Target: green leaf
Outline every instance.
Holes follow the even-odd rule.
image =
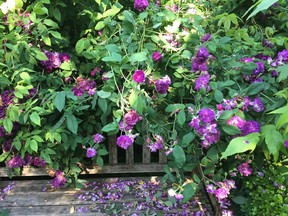
[[[66,92],[62,91],[63,92],[58,92],[53,103],[60,113],[62,111],[65,106],[65,104]]]
[[[81,39],[77,41],[75,48],[76,52],[79,54],[84,50],[85,46],[85,41],[86,39],[85,38],[81,38]]]
[[[53,16],[54,16],[56,20],[60,22],[61,20],[61,13],[59,9],[57,8],[53,8]]]
[[[233,202],[239,205],[241,205],[245,204],[248,200],[249,199],[242,196],[235,196],[237,197],[233,197],[231,198]]]
[[[278,129],[282,127],[283,126],[288,123],[288,112],[283,112],[285,113],[281,114],[277,122],[277,124],[276,124]]]
[[[41,52],[42,51],[33,50],[34,56],[35,58],[41,61],[48,60],[47,55],[46,57],[45,53]]]
[[[215,90],[214,97],[216,101],[216,102],[221,103],[222,103],[223,99],[223,95],[221,91],[217,90]]]
[[[75,134],[77,134],[78,127],[78,123],[76,118],[72,113],[68,113],[68,112],[64,115],[66,115],[67,122],[67,126],[70,131]]]
[[[275,125],[266,125],[262,127],[261,128],[261,134],[263,134],[265,138],[265,142],[270,153],[271,154],[274,156],[274,160],[277,161],[279,156],[279,152],[282,146],[284,141],[282,136],[280,132],[277,131]]]
[[[165,110],[167,112],[173,112],[178,110],[182,110],[185,109],[185,105],[183,104],[171,104],[167,106]]]
[[[30,117],[31,122],[37,125],[41,126],[41,120],[39,114],[36,112],[32,112],[29,117]]]
[[[192,132],[188,132],[190,133],[185,134],[182,139],[181,145],[185,147],[186,146],[190,145],[193,140],[195,139],[195,134]]]
[[[285,66],[280,66],[276,68],[276,70],[279,74],[278,81],[280,82],[286,79],[287,79],[288,75],[288,65],[283,65]]]
[[[112,17],[116,15],[116,14],[120,12],[120,11],[123,7],[121,4],[117,3],[116,3],[112,6],[112,8],[107,10],[103,13],[103,17],[108,17],[108,16]]]
[[[181,167],[185,164],[186,160],[186,158],[184,150],[178,145],[176,145],[173,150],[173,155],[175,159],[175,162]]]
[[[122,60],[122,56],[119,54],[114,52],[110,55],[112,56],[109,56],[102,58],[102,61],[109,62],[121,62]]]
[[[107,103],[106,99],[100,98],[98,100],[98,105],[104,114],[105,112],[106,114],[107,108]]]
[[[97,95],[101,98],[107,98],[111,96],[111,92],[108,92],[101,90],[97,92]]]
[[[58,39],[62,39],[62,37],[60,33],[56,31],[49,31],[50,34],[54,37]]]
[[[255,83],[250,84],[250,86],[244,90],[244,94],[248,96],[255,95],[259,93],[261,91],[266,87],[266,83],[262,82],[264,83],[255,82]]]
[[[3,162],[7,157],[10,153],[11,152],[5,152],[1,154],[0,157],[0,162]],[[1,213],[1,212],[0,211],[0,213]]]
[[[4,129],[9,133],[11,133],[13,128],[13,123],[11,119],[7,118],[5,118],[3,122]]]
[[[118,129],[117,125],[115,123],[111,123],[106,125],[102,128],[103,133],[104,132],[108,132],[113,131]]]
[[[30,146],[31,150],[33,150],[35,152],[39,151],[38,150],[38,144],[35,140],[31,140],[30,142]]]
[[[180,126],[183,126],[184,122],[185,124],[186,118],[185,112],[186,111],[182,110],[178,113],[177,117],[177,121]]]
[[[10,85],[12,83],[9,81],[10,80],[5,77],[0,77],[0,84],[6,85]]]
[[[58,28],[59,27],[57,23],[50,19],[44,19],[44,24],[51,27],[56,28]]]
[[[42,39],[44,43],[48,46],[51,46],[51,41],[50,37],[46,36],[43,36],[42,34]],[[39,60],[41,60],[40,58]],[[36,58],[37,58],[37,57],[36,56]]]
[[[97,23],[95,27],[95,30],[100,30],[104,28],[105,26],[105,25],[104,21],[101,21]]]
[[[227,120],[231,118],[233,115],[233,111],[231,110],[226,110],[222,112],[219,118],[219,119],[223,120]]]
[[[253,8],[254,8],[256,4],[257,6],[253,12],[248,16],[247,20],[259,13],[259,12],[267,9],[273,5],[275,3],[279,1],[277,0],[260,0],[255,4],[250,7]],[[251,10],[250,8],[247,10]]]
[[[97,151],[97,155],[98,154],[102,156],[107,155],[109,152],[105,149],[101,149]]]
[[[22,72],[20,75],[20,76],[26,83],[30,84],[31,79],[30,75],[26,72]]]
[[[135,24],[135,20],[132,13],[126,10],[123,12],[123,14],[126,20],[133,24],[134,27]]]
[[[144,52],[140,52],[138,53],[134,53],[130,56],[129,61],[132,63],[146,61],[147,59],[146,53]]]
[[[238,153],[242,153],[247,151],[249,150],[254,151],[255,148],[260,139],[259,138],[260,134],[258,133],[252,133],[242,137],[238,137],[231,140],[226,149],[222,154],[222,157],[219,159],[227,158],[227,157]]]
[[[194,195],[196,191],[196,188],[197,184],[196,184],[192,182],[193,183],[189,183],[183,186],[185,187],[183,187],[184,191],[182,193],[184,197],[181,201],[181,203],[185,203],[189,201]]]
[[[229,135],[236,135],[241,134],[241,130],[237,127],[233,125],[226,124],[222,126],[223,131]]]

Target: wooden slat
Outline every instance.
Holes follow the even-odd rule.
[[[165,150],[160,150],[159,153],[159,163],[161,164],[163,164],[167,163],[167,156],[165,154]]]
[[[110,135],[108,138],[108,142],[109,158],[109,163],[110,165],[114,165],[118,163],[117,154],[118,156],[117,152],[116,137],[116,135]]]
[[[136,163],[131,165],[127,164],[111,165],[105,165],[102,167],[96,166],[92,166],[88,168],[87,167],[87,172],[83,172],[82,174],[113,174],[122,173],[120,174],[129,173],[154,173],[158,172],[163,173],[164,171],[164,164],[153,163],[149,164],[138,164]],[[48,173],[49,169],[47,168],[23,167],[22,173],[21,176],[48,176]],[[8,177],[7,174],[8,168],[0,168],[0,177]]]
[[[127,164],[131,165],[134,164],[134,145],[132,145],[134,144],[130,145],[126,151],[126,164]]]
[[[147,143],[148,133],[147,122],[143,120],[142,129],[145,135],[143,135],[144,143],[143,141],[142,148],[142,162],[145,164],[149,164],[151,160],[151,155],[150,151],[147,146],[149,144]]]

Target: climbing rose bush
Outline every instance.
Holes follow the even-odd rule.
[[[244,212],[240,205],[245,205],[256,187],[246,187],[242,184],[259,172],[263,173],[273,164],[283,178],[283,185],[287,184],[287,112],[288,43],[287,34],[286,1],[264,1],[261,5],[257,0],[245,1],[241,4],[225,0],[217,1],[163,1],[141,0],[137,1],[89,0],[84,2],[72,1],[37,0],[32,2],[25,0],[0,1],[1,29],[0,96],[0,160],[10,176],[20,174],[23,166],[47,166],[54,171],[52,184],[57,188],[73,183],[79,187],[78,175],[83,172],[95,161],[98,166],[103,166],[107,159],[109,137],[115,136],[115,145],[126,150],[132,145],[143,145],[152,152],[164,151],[168,161],[164,168],[165,174],[162,180],[174,183],[170,191],[177,202],[186,202],[203,187],[215,198],[223,215],[230,215]],[[279,200],[286,206],[288,202],[284,195]],[[197,169],[195,173],[187,178],[184,174]]]

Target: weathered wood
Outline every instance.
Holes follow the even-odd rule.
[[[118,156],[117,150],[116,139],[116,135],[112,135],[108,136],[108,142],[109,158],[109,163],[110,165],[114,165],[118,163],[118,161],[117,154]]]
[[[126,151],[126,164],[130,165],[134,164],[134,145],[130,145]]]
[[[148,146],[148,141],[147,143],[148,136],[148,132],[147,134],[148,129],[147,122],[145,121],[143,121],[142,128],[144,132],[143,139],[144,141],[142,145],[142,162],[145,164],[149,164],[151,160],[151,155],[150,151],[147,146]]]
[[[167,162],[167,157],[165,153],[165,150],[161,149],[163,150],[159,150],[159,163],[162,164],[166,164]]]
[[[27,180],[16,181],[16,184],[0,204],[0,210],[5,208],[10,210],[10,216],[23,215],[36,215],[40,216],[49,215],[71,215],[99,216],[110,215],[113,213],[101,213],[106,209],[113,204],[122,212],[116,215],[131,215],[135,213],[138,215],[146,215],[146,209],[141,210],[137,210],[135,206],[130,209],[129,205],[137,203],[140,205],[147,202],[147,198],[144,196],[139,196],[139,191],[147,191],[147,188],[138,187],[144,182],[150,181],[155,183],[155,177],[144,177],[140,179],[135,177],[133,178],[119,178],[89,179],[90,185],[89,187],[85,187],[81,190],[71,189],[64,189],[50,190],[43,192],[40,188],[47,187],[48,181],[46,180]],[[123,196],[115,200],[110,199],[103,202],[98,199],[94,201],[82,199],[83,194],[87,197],[93,193],[97,193],[97,191],[101,191],[104,195],[119,190],[119,187],[112,187],[111,190],[107,187],[107,183],[125,182],[137,180],[140,182],[130,186],[130,190],[120,190]],[[77,212],[77,209],[84,207],[88,209],[95,207],[99,208],[95,212],[81,213]],[[195,212],[200,210],[202,206],[193,204],[186,210],[189,212]],[[164,213],[176,214],[184,210],[179,205],[179,208],[174,208]],[[195,197],[195,204],[200,200],[202,204],[208,203],[207,196],[202,197]],[[5,187],[10,181],[0,181],[0,188]],[[95,183],[98,185],[106,185],[106,189],[95,187]],[[206,215],[211,215],[211,208],[208,206]],[[152,183],[148,188],[156,193]],[[162,210],[157,210],[157,214],[163,214]],[[162,202],[164,202],[168,199],[161,197]],[[158,181],[162,180],[160,176],[157,180]],[[158,188],[161,192],[161,187]],[[81,193],[81,199],[79,196]]]
[[[164,165],[162,164],[155,163],[147,164],[138,164],[136,163],[131,165],[127,164],[111,165],[104,165],[103,167],[95,166],[91,167],[93,166],[87,168],[87,172],[83,172],[82,174],[105,174],[130,173],[150,173],[163,172]],[[50,169],[47,168],[23,167],[23,170],[21,176],[48,176],[48,173]],[[0,177],[7,177],[7,172],[8,168],[2,167],[4,168],[0,168]]]

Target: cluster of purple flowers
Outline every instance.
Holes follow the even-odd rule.
[[[268,64],[269,62],[272,67],[277,67],[283,65],[288,64],[288,50],[284,50],[286,49],[283,50],[279,52],[278,52],[277,56],[273,61],[270,57],[268,60]]]
[[[64,185],[66,182],[67,181],[64,175],[64,173],[58,170],[55,173],[55,177],[52,181],[52,184],[54,188],[64,187]]]
[[[253,120],[247,121],[238,116],[234,116],[226,122],[228,123],[226,124],[232,125],[237,127],[241,130],[242,134],[240,135],[244,136],[252,133],[259,132],[260,132],[260,124],[256,121]]]
[[[79,76],[76,80],[77,85],[76,86],[72,88],[72,92],[73,92],[75,96],[81,97],[86,91],[87,93],[87,94],[91,96],[95,94],[96,90],[96,82],[93,80],[87,79],[80,77]]]
[[[223,103],[217,105],[217,109],[220,111],[227,110],[231,110],[235,108],[238,108],[244,111],[249,111],[249,107],[250,107],[256,112],[261,112],[265,109],[264,105],[259,97],[255,97],[254,99],[249,98],[248,96],[243,96],[245,97],[237,97],[230,99],[232,100],[227,99],[223,99]]]
[[[166,76],[158,80],[157,79],[155,83],[156,89],[156,91],[160,94],[166,94],[170,85],[171,85],[171,80],[169,76],[167,74]]]
[[[205,71],[206,72],[204,72],[199,76],[195,82],[195,87],[193,88],[197,91],[201,90],[199,89],[203,89],[207,92],[209,92],[211,89],[209,85],[210,77],[209,73]]]
[[[6,110],[9,105],[13,102],[13,98],[15,97],[12,90],[6,90],[2,92],[0,96],[0,119],[3,119],[5,116]]]
[[[200,137],[202,141],[201,144],[203,148],[209,148],[210,144],[217,143],[220,137],[220,132],[217,128],[217,124],[215,120],[215,111],[209,108],[205,108],[201,109],[198,113],[194,113],[193,109],[191,108],[190,110],[192,115],[193,115],[192,119],[189,124],[190,127],[195,129],[196,132]]]
[[[153,142],[152,142],[149,137],[147,140],[147,143],[151,143],[147,146],[151,152],[157,152],[155,151],[163,149],[163,138],[159,135],[155,135],[155,140],[157,141]]]
[[[248,176],[252,174],[253,172],[253,171],[250,165],[248,164],[250,163],[245,162],[241,164],[239,165],[238,165],[237,169],[239,173],[243,176]]]
[[[46,164],[45,160],[38,157],[34,157],[28,154],[27,153],[23,159],[20,155],[17,155],[13,157],[8,161],[6,163],[7,166],[12,169],[12,168],[16,168],[29,165],[39,166],[37,167],[45,166]]]
[[[236,188],[235,181],[231,180],[225,180],[225,181],[215,183],[217,184],[216,186],[212,184],[207,185],[206,189],[208,193],[213,194],[215,195],[217,199],[219,204],[222,211],[222,215],[233,215],[233,212],[227,208],[231,205],[228,199],[227,199],[231,189],[235,189]]]
[[[208,59],[210,54],[206,48],[207,47],[201,47],[198,51],[196,55],[196,57],[192,57],[191,62],[192,60],[192,70],[193,72],[202,71],[208,71],[208,67],[207,62]]]
[[[130,135],[122,135],[117,138],[116,144],[120,147],[126,150],[126,149],[133,144],[134,140],[136,137],[136,135],[128,134]]]
[[[144,11],[149,5],[149,4],[148,0],[135,0],[134,3],[134,9],[138,11]]]
[[[265,69],[265,66],[263,62],[256,62],[257,66],[257,68],[253,70],[253,72],[249,75],[244,75],[244,79],[249,82],[251,83],[258,82],[263,82],[262,78],[260,76],[264,73]],[[239,60],[246,63],[253,62],[253,58],[246,57]],[[264,58],[264,56],[259,56],[260,58]]]
[[[40,64],[45,70],[46,71],[50,73],[54,69],[58,69],[63,62],[67,62],[71,59],[70,58],[69,54],[66,53],[52,52],[45,50],[43,50],[43,52],[46,56],[48,59],[49,60],[40,61]]]

